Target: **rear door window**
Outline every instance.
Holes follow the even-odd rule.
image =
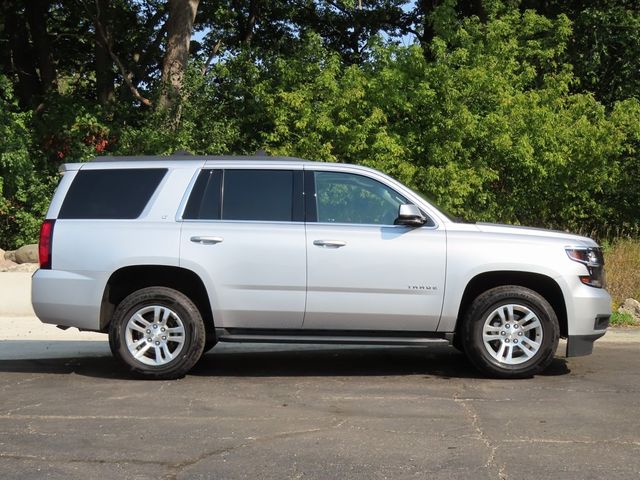
[[[222,213],[222,220],[292,221],[293,211],[293,172],[285,170],[226,170],[224,176],[224,183]]]
[[[183,215],[183,219],[253,221],[269,221],[296,222],[304,220],[304,214],[302,194],[302,171],[255,169],[226,169],[224,170],[203,170],[195,183]]]

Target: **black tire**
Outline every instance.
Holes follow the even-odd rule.
[[[130,369],[137,376],[150,379],[174,379],[183,377],[195,364],[200,358],[203,352],[205,344],[205,326],[201,315],[198,309],[190,299],[179,291],[165,287],[148,287],[134,292],[125,298],[116,308],[109,330],[109,342],[114,355]],[[136,313],[146,308],[158,306],[173,311],[183,326],[184,336],[181,350],[171,359],[160,365],[149,365],[135,358],[126,345],[126,330],[128,322]],[[174,348],[175,354],[178,342],[171,343],[169,339],[167,349]],[[152,361],[159,351],[154,349],[152,359],[146,361]],[[140,345],[145,345],[146,340],[142,337]],[[172,316],[169,321],[175,321]],[[146,338],[146,333],[141,335]]]
[[[117,354],[118,348],[114,341],[114,340],[111,334],[108,334],[109,347],[111,352],[114,357],[117,357]]]
[[[489,290],[481,294],[474,300],[464,316],[461,330],[464,352],[472,363],[483,373],[496,378],[527,378],[539,373],[549,366],[557,349],[559,338],[559,326],[556,314],[549,302],[536,292],[527,288],[519,286],[501,286]],[[522,346],[510,346],[512,352],[519,348],[515,355],[519,355],[522,363],[516,364],[510,364],[506,361],[500,361],[489,352],[489,348],[499,349],[504,340],[499,336],[495,342],[489,342],[489,346],[485,346],[483,339],[483,329],[488,318],[498,307],[512,305],[521,306],[533,313],[539,321],[542,334],[542,340],[538,349],[530,358],[526,359]],[[511,325],[513,335],[532,335],[532,333],[519,332]],[[504,338],[509,338],[509,331],[507,331]],[[522,345],[522,337],[515,337],[517,342],[519,338]],[[503,335],[502,331],[495,335]]]

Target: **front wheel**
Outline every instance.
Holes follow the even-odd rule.
[[[558,345],[559,337],[559,329],[557,317],[551,305],[538,293],[525,287],[515,286],[500,286],[484,292],[474,300],[464,317],[462,328],[462,340],[465,352],[474,365],[484,373],[497,378],[523,378],[532,376],[542,371],[551,363]]]
[[[195,364],[201,356],[205,345],[205,327],[199,310],[188,297],[176,290],[164,287],[149,287],[134,292],[125,298],[116,309],[109,329],[109,342],[114,355],[123,362],[135,373],[145,378],[162,379],[174,379],[184,376]]]

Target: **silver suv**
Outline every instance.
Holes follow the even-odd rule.
[[[552,361],[560,337],[567,338],[567,356],[590,355],[594,341],[605,333],[610,315],[610,297],[604,289],[603,257],[596,243],[588,238],[553,231],[496,225],[457,223],[408,188],[380,172],[359,166],[270,157],[184,156],[163,157],[104,157],[85,164],[66,164],[60,169],[64,174],[49,209],[40,235],[40,269],[33,275],[32,296],[35,312],[43,322],[109,334],[111,351],[135,373],[150,378],[176,378],[184,375],[217,341],[414,345],[449,343],[464,352],[476,367],[488,375],[506,378],[528,377],[543,370]]]

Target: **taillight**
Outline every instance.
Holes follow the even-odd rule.
[[[55,220],[48,219],[43,222],[40,230],[39,247],[39,261],[41,269],[51,269],[52,257],[52,243],[53,231]]]

